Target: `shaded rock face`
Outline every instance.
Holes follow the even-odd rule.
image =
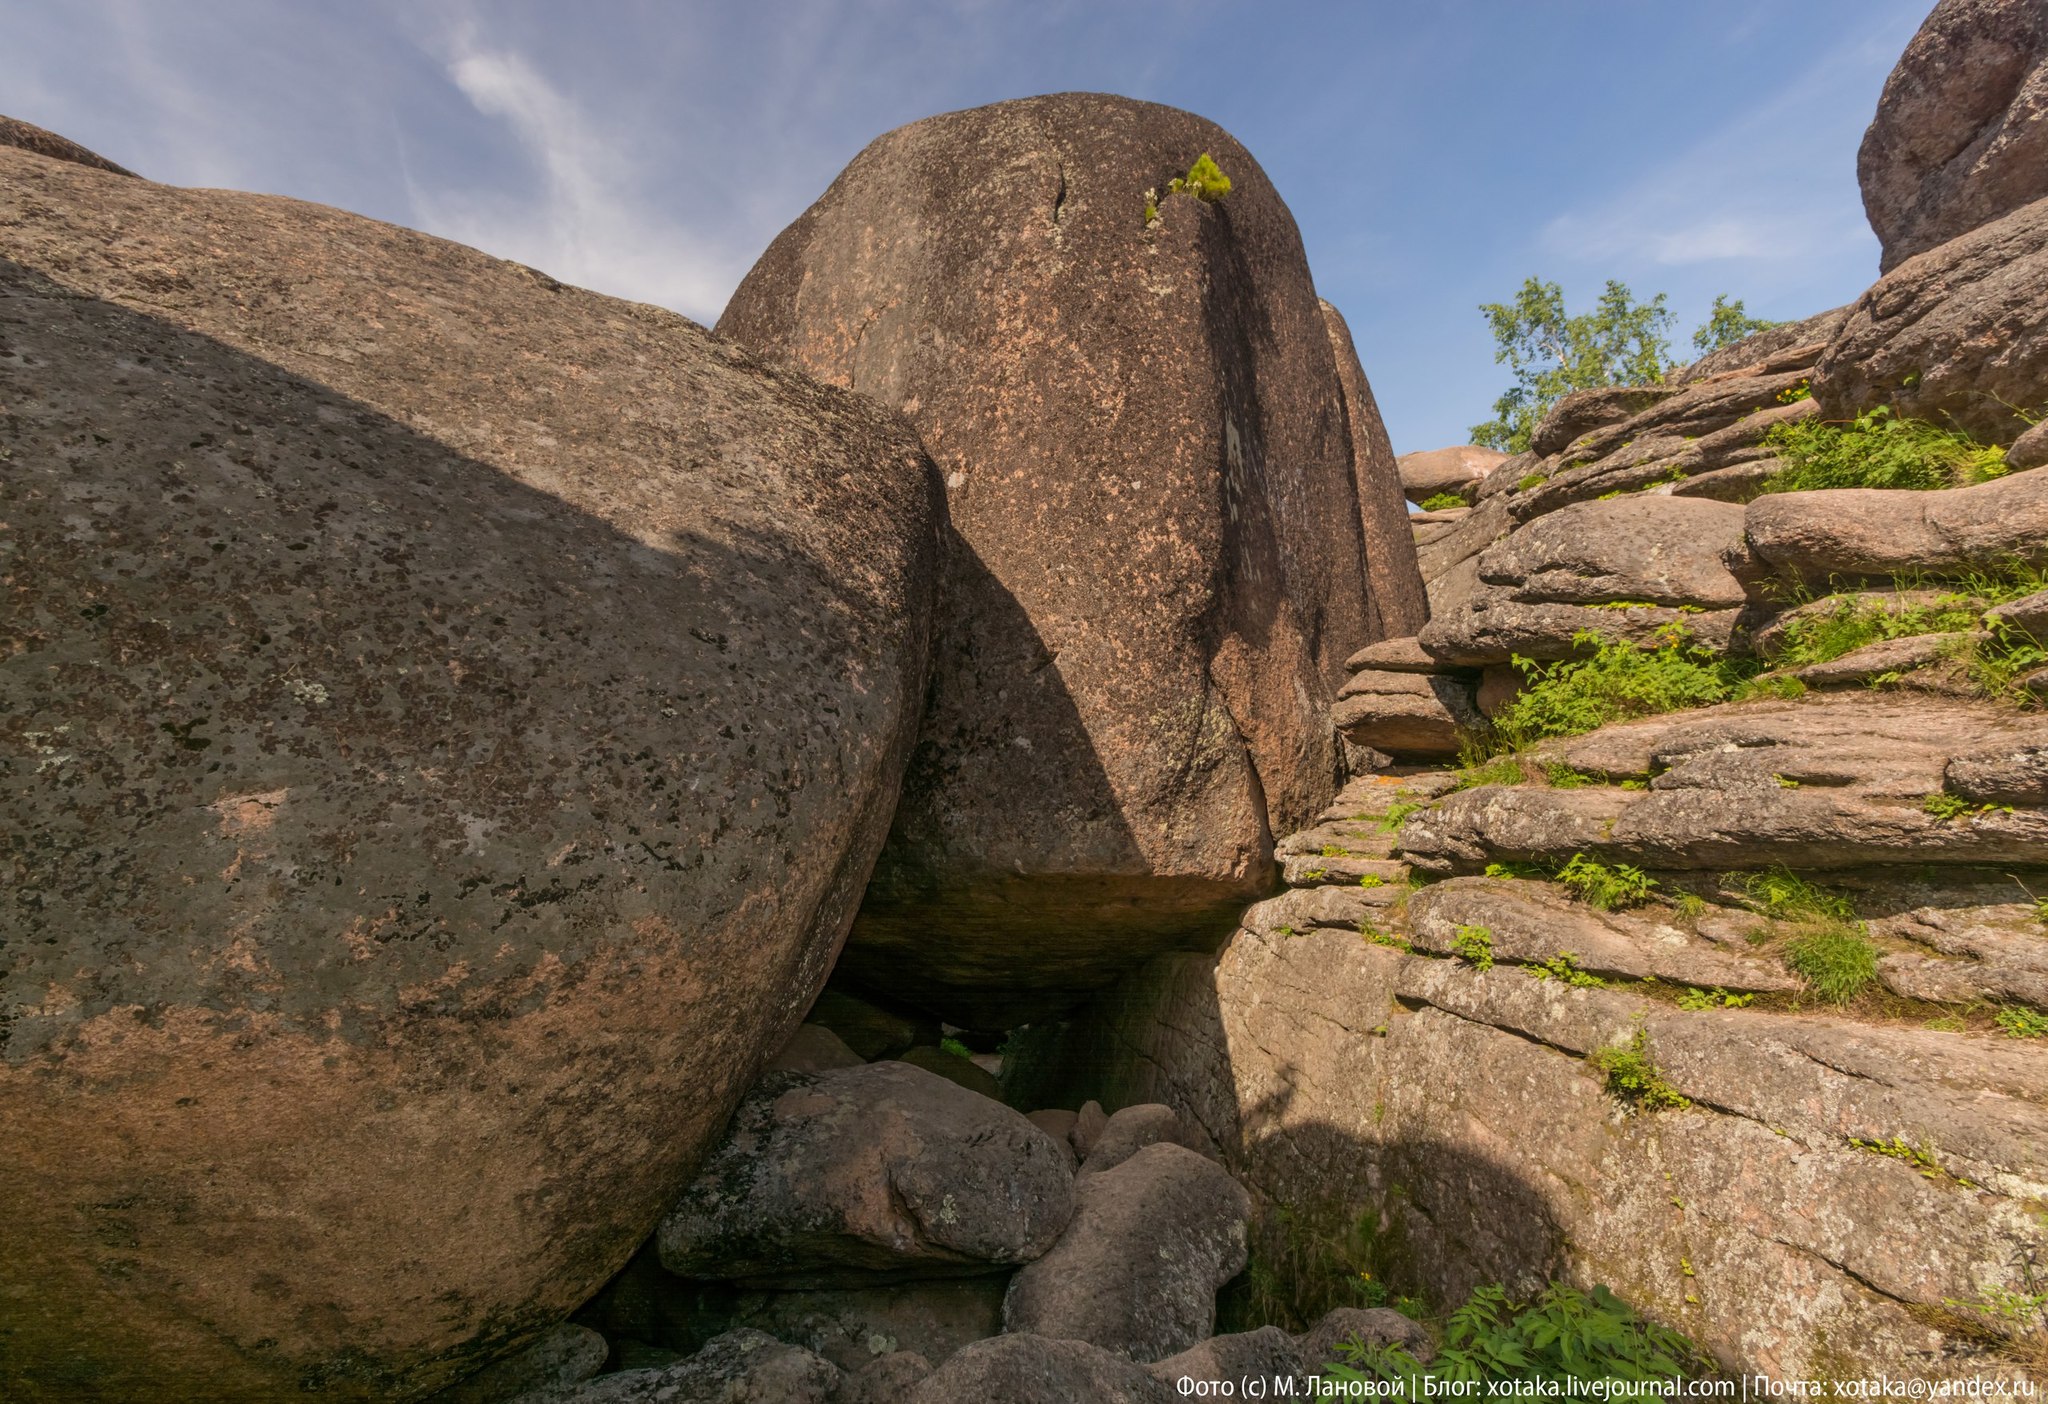
[[[1883,248],[1882,267],[1887,272],[1906,259],[2048,195],[2048,14],[2035,0],[1941,0],[1912,39],[1885,84],[1876,113],[1859,149],[1858,170],[1866,212]]]
[[[882,1280],[991,1272],[1037,1258],[1057,1239],[1074,1208],[1068,1160],[1047,1134],[1016,1111],[921,1068],[890,1061],[814,1075],[784,1074],[764,1079],[741,1104],[730,1131],[662,1223],[658,1240],[662,1265],[677,1275],[776,1287],[862,1286]]]
[[[874,988],[915,997],[957,1023],[1007,1027],[1096,985],[1162,945],[1220,940],[1241,904],[1271,880],[1270,838],[1313,814],[1332,793],[1340,752],[1324,711],[1346,655],[1373,638],[1351,422],[1329,335],[1292,217],[1249,152],[1215,125],[1182,111],[1103,95],[1065,93],[937,116],[879,137],[770,248],[735,293],[718,329],[763,354],[903,409],[946,475],[953,525],[934,691],[893,834],[845,956],[848,974]],[[1144,198],[1207,151],[1235,183],[1221,203],[1165,194],[1148,226]]]
[[[2029,426],[2013,410],[2038,411],[2048,404],[2048,305],[2039,294],[2048,274],[2048,199],[2039,199],[1895,266],[1864,294],[1814,370],[1812,396],[1830,418],[1844,418],[1882,404],[1892,404],[1901,415],[1955,425],[1986,442],[2010,444]],[[2034,124],[2048,140],[2048,119]]]
[[[1319,301],[1329,335],[1352,441],[1352,453],[1361,514],[1373,632],[1380,639],[1412,635],[1427,619],[1427,606],[1404,498],[1404,475],[1393,454],[1390,440],[1346,322],[1335,306]]]
[[[11,1398],[412,1398],[555,1323],[625,1261],[824,978],[885,832],[923,691],[940,510],[928,460],[900,422],[859,398],[759,364],[678,316],[580,291],[453,244],[295,201],[168,187],[0,147],[0,397],[8,411],[0,513],[10,560],[0,698],[9,761],[0,807],[10,911],[0,974],[0,1115],[10,1143],[0,1211],[0,1392]]]

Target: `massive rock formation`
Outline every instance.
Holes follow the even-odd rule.
[[[1320,302],[1331,343],[1351,437],[1353,461],[1361,513],[1373,638],[1380,639],[1412,635],[1427,620],[1427,601],[1417,563],[1414,540],[1404,500],[1404,480],[1373,393],[1360,362],[1347,322],[1332,304]]]
[[[1325,710],[1346,655],[1373,637],[1353,445],[1356,430],[1293,219],[1250,153],[1214,124],[1173,109],[1101,95],[1065,93],[933,117],[877,138],[770,248],[736,292],[718,329],[764,354],[903,409],[945,472],[954,526],[934,693],[893,834],[845,956],[847,973],[966,1022],[1002,1027],[1064,1001],[1167,944],[1220,939],[1235,908],[1271,880],[1271,833],[1293,827],[1328,799],[1339,762]],[[1221,203],[1163,192],[1206,151],[1234,183]]]
[[[24,149],[0,146],[0,373],[8,448],[0,488],[9,648],[0,672],[8,757],[0,806],[8,902],[0,975],[0,1393],[14,1400],[412,1398],[553,1324],[621,1265],[824,978],[886,830],[923,693],[941,508],[929,460],[897,418],[852,395],[772,370],[675,315],[594,295],[446,242],[294,200],[168,188]]]
[[[1888,79],[1859,151],[1858,171],[1868,218],[1883,247],[1882,268],[1888,271],[1907,259],[2048,194],[2048,12],[2035,0],[1940,0],[1908,46]]]
[[[1830,417],[1842,418],[1886,403],[1903,415],[1956,425],[1986,442],[2010,444],[2048,404],[2048,264],[2048,198],[2039,199],[1896,266],[1860,298],[1813,371],[1813,397]],[[2034,125],[2048,135],[2048,116]]]

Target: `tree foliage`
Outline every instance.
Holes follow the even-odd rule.
[[[1516,454],[1528,450],[1534,428],[1557,400],[1573,391],[1612,385],[1642,385],[1660,382],[1673,367],[1668,334],[1674,320],[1663,292],[1640,303],[1621,280],[1609,280],[1591,311],[1569,314],[1561,285],[1530,276],[1510,302],[1481,305],[1496,343],[1495,362],[1510,366],[1516,382],[1494,402],[1494,418],[1471,428],[1472,442]],[[1707,320],[1693,333],[1692,344],[1705,354],[1778,324],[1747,316],[1742,300],[1717,295]]]
[[[1784,324],[1748,316],[1742,300],[1729,298],[1723,294],[1715,297],[1708,319],[1692,334],[1692,345],[1703,355],[1731,346],[1754,334]]]

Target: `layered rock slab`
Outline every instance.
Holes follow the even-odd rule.
[[[1292,217],[1249,152],[1213,123],[1174,109],[1096,94],[1059,94],[936,116],[877,138],[769,249],[732,297],[719,330],[764,354],[903,409],[944,471],[954,526],[935,689],[894,832],[844,959],[852,977],[923,1002],[956,1022],[1001,1028],[1063,1004],[1162,946],[1221,939],[1240,905],[1270,882],[1272,837],[1306,821],[1330,798],[1340,754],[1324,712],[1346,656],[1374,636],[1359,492],[1394,491],[1355,462],[1354,417]],[[1207,151],[1234,182],[1223,202],[1166,194],[1148,222],[1145,198]]]
[[[583,292],[457,245],[294,200],[173,188],[0,146],[0,379],[10,456],[0,483],[12,652],[0,666],[11,761],[0,811],[12,912],[0,978],[0,1112],[10,1131],[0,1205],[0,1393],[30,1401],[102,1393],[239,1401],[316,1388],[335,1398],[410,1399],[550,1327],[622,1264],[824,978],[885,832],[923,695],[941,503],[915,436],[871,403],[759,363],[676,315]]]

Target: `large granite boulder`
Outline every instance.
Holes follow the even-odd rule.
[[[1760,565],[1778,573],[1816,583],[1966,573],[2020,562],[2038,564],[2048,561],[2048,474],[2028,471],[1957,489],[1926,491],[1829,489],[1771,494],[1753,501],[1740,515],[1747,546]]]
[[[2012,444],[2029,425],[2015,410],[2034,414],[2048,407],[2048,302],[2039,293],[2048,277],[2048,198],[2042,198],[1962,234],[1896,266],[1862,295],[1814,370],[1811,393],[1830,419],[1843,419],[1882,404],[1893,405],[1900,414],[1958,427],[1986,442]],[[2048,118],[2034,124],[2048,135]]]
[[[732,297],[718,330],[760,353],[903,409],[945,473],[954,527],[932,699],[891,839],[844,957],[848,975],[874,989],[915,998],[957,1023],[1003,1028],[1072,999],[1161,947],[1221,939],[1237,909],[1271,880],[1271,842],[1328,802],[1340,760],[1326,710],[1346,656],[1373,637],[1351,421],[1330,337],[1291,214],[1249,152],[1216,125],[1183,111],[1101,94],[1058,94],[936,116],[878,137],[769,249]],[[1205,151],[1234,183],[1220,203],[1164,192]]]
[[[1462,445],[1401,455],[1396,461],[1403,489],[1408,500],[1419,503],[1444,493],[1466,495],[1509,456],[1501,451],[1476,445]]]
[[[173,188],[0,146],[0,381],[9,456],[0,477],[10,647],[0,665],[8,757],[0,806],[10,916],[0,952],[0,1393],[12,1399],[414,1398],[549,1328],[625,1262],[824,979],[885,833],[923,694],[940,512],[928,459],[898,420],[859,398],[760,364],[676,315],[595,295],[447,242],[291,199]]]
[[[1427,605],[1404,495],[1404,474],[1392,452],[1391,442],[1346,321],[1333,305],[1320,302],[1330,340],[1350,432],[1357,490],[1361,514],[1372,631],[1377,640],[1412,635],[1427,620]]]
[[[2048,12],[2035,0],[1940,0],[1908,45],[1885,85],[1858,155],[1858,172],[1868,218],[1881,243],[1883,270],[2048,195]]]
[[[657,1238],[662,1265],[676,1275],[771,1287],[810,1288],[870,1285],[893,1278],[943,1277],[1001,1270],[1035,1259],[1053,1245],[1073,1213],[1073,1186],[1067,1158],[1046,1133],[1017,1111],[908,1063],[887,1061],[812,1075],[777,1074],[763,1080],[740,1105],[729,1133],[663,1221]]]

